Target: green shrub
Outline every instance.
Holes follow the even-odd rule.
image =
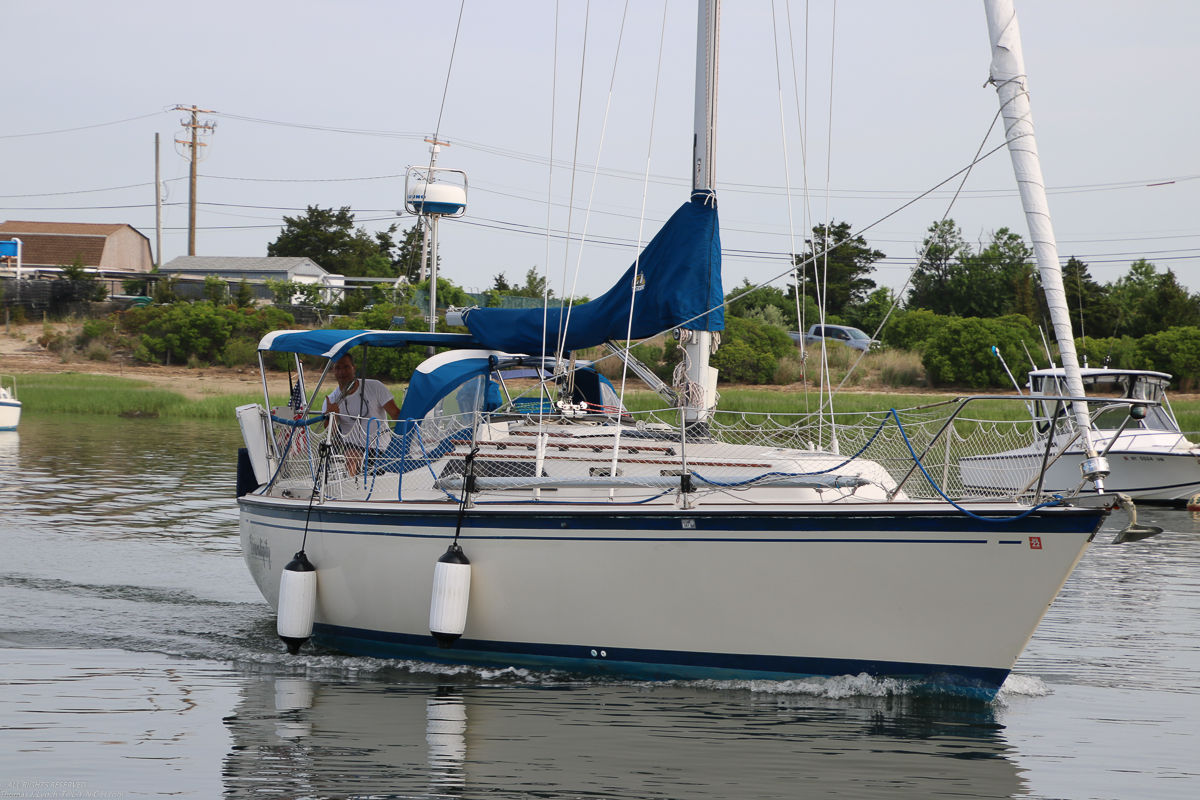
[[[1143,369],[1143,355],[1139,353],[1138,340],[1128,336],[1116,338],[1099,338],[1087,337],[1074,340],[1081,366],[1085,360],[1090,367],[1100,367],[1105,365],[1106,359],[1108,367],[1116,369]]]
[[[790,337],[781,329],[753,319],[726,316],[726,329],[722,335],[722,344],[710,361],[710,365],[721,371],[721,378],[727,382],[757,384],[771,383],[774,379],[781,359],[795,352],[795,346]]]
[[[1142,361],[1143,367],[1172,374],[1177,381],[1186,381],[1190,384],[1200,377],[1200,328],[1190,327],[1175,327],[1159,333],[1143,337],[1138,343],[1137,348]]]
[[[928,342],[954,318],[942,316],[924,309],[913,309],[899,312],[893,315],[881,335],[882,340],[886,345],[900,349],[921,351]]]
[[[230,340],[224,349],[220,362],[231,368],[244,365],[257,365],[257,342],[244,338],[236,338]]]
[[[120,324],[124,330],[140,336],[140,342],[135,348],[135,358],[154,363],[183,362],[193,355],[201,361],[210,363],[222,361],[227,343],[234,339],[243,338],[256,342],[268,331],[294,326],[294,317],[273,307],[257,309],[215,305],[207,300],[193,303],[178,303],[131,309],[122,315]]]
[[[88,346],[86,350],[86,356],[89,360],[106,362],[110,360],[112,355],[110,350],[103,342],[97,341],[93,341]]]
[[[922,358],[928,380],[932,385],[953,384],[977,388],[1003,388],[1011,385],[1003,367],[990,348],[997,347],[1019,383],[1023,384],[1029,371],[1025,349],[1034,352],[1039,342],[1032,324],[1022,314],[996,318],[946,318],[946,323],[925,345]]]

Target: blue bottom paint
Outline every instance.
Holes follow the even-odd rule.
[[[944,694],[991,701],[1010,671],[999,669],[900,662],[715,653],[522,643],[461,639],[450,649],[438,649],[432,636],[383,632],[317,623],[314,627],[313,642],[352,655],[388,659],[403,659],[494,668],[518,668],[548,670],[642,680],[795,680],[804,678],[867,674],[876,678],[891,678],[916,684],[914,694]]]

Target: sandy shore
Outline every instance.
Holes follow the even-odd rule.
[[[5,336],[0,327],[0,373],[17,375],[19,392],[21,375],[72,372],[114,376],[142,380],[176,391],[192,399],[199,399],[216,394],[261,393],[262,381],[257,367],[188,369],[182,366],[167,367],[136,362],[128,356],[116,355],[109,361],[94,361],[75,354],[65,361],[59,354],[48,351],[36,342],[42,331],[42,323],[10,326],[10,334]],[[272,394],[285,394],[289,391],[287,375],[268,371],[267,376]]]

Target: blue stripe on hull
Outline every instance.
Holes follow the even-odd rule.
[[[477,505],[462,521],[463,530],[472,529],[472,536],[488,538],[486,531],[494,529],[546,531],[579,529],[605,531],[681,531],[681,519],[691,520],[696,530],[738,532],[733,541],[751,541],[754,532],[858,532],[874,534],[863,541],[896,541],[895,532],[906,532],[938,534],[955,533],[1002,535],[1096,532],[1108,512],[1098,509],[1049,510],[1001,525],[975,520],[957,511],[920,510],[909,513],[813,513],[809,509],[793,512],[727,512],[704,510],[638,514],[614,514],[606,504],[606,513],[563,513],[551,507],[531,508],[529,512],[491,511]],[[354,532],[365,535],[403,535],[399,528],[456,528],[458,511],[456,505],[439,514],[394,507],[374,513],[317,506],[312,509],[310,530],[321,530],[322,523],[352,526],[387,526],[389,530],[360,529]],[[238,500],[260,518],[256,523],[268,527],[293,528],[262,522],[262,516],[305,524],[309,506],[299,503],[293,508],[279,508],[256,504],[243,497]],[[497,538],[559,538],[544,534],[536,536],[501,535]],[[677,534],[669,537],[672,541],[684,540]],[[925,541],[922,536],[907,541]]]
[[[1002,669],[883,661],[717,653],[603,647],[592,647],[461,639],[450,649],[439,649],[431,636],[376,631],[317,623],[314,627],[314,642],[352,655],[391,659],[401,659],[502,668],[514,667],[650,680],[794,680],[802,678],[865,674],[917,682],[924,693],[950,694],[988,701],[993,698],[1010,671]]]

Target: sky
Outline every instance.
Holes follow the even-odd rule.
[[[487,289],[499,273],[519,283],[531,267],[548,276],[555,293],[597,296],[611,286],[666,218],[689,197],[697,9],[683,0],[466,2],[210,0],[204,4],[141,0],[35,3],[5,2],[4,111],[0,116],[0,219],[129,223],[155,242],[154,136],[162,137],[163,263],[187,252],[188,163],[174,140],[184,137],[178,105],[199,106],[216,126],[199,167],[197,254],[262,257],[287,216],[303,215],[306,206],[349,207],[369,232],[415,222],[402,212],[406,169],[428,164],[427,136],[446,141],[437,165],[468,173],[467,215],[440,224],[441,274],[471,290]],[[726,288],[783,277],[812,224],[844,220],[886,255],[872,277],[880,286],[903,287],[927,227],[947,214],[976,245],[1002,226],[1028,236],[1008,157],[1003,147],[974,167],[958,195],[959,178],[912,202],[1000,144],[995,89],[985,86],[991,52],[980,0],[774,0],[726,0],[722,13],[716,168]],[[1034,121],[1060,254],[1081,258],[1099,282],[1116,280],[1141,256],[1200,291],[1200,4],[1190,0],[1017,1]]]

